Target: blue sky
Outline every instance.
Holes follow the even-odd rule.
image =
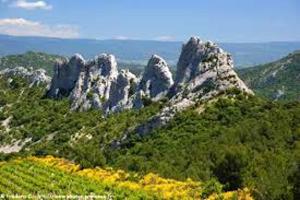
[[[0,0],[0,34],[23,35],[34,35],[51,37],[74,38],[121,39],[175,40],[184,41],[192,35],[197,35],[205,39],[226,42],[251,42],[274,41],[300,41],[300,0],[84,0]]]

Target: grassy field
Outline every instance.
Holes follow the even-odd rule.
[[[132,199],[143,199],[145,198],[154,199],[141,191],[132,191],[118,188],[81,176],[69,173],[59,169],[48,166],[32,160],[16,160],[6,163],[2,163],[0,169],[0,193],[6,196],[10,199],[14,199],[14,194],[16,198],[21,195],[30,199],[39,199],[44,196],[46,198],[54,199],[59,196],[74,196],[78,195],[83,196],[93,196],[102,199],[106,199],[112,196],[116,199],[123,199],[127,198]]]

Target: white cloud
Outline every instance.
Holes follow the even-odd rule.
[[[4,19],[0,19],[0,33],[5,34],[17,36],[42,36],[47,37],[68,38],[75,38],[79,37],[79,28],[75,26],[69,25],[61,25],[63,24],[55,25],[49,25],[34,21],[23,19],[25,18],[8,18]]]
[[[113,37],[113,39],[118,40],[129,40],[130,38],[129,37],[120,35],[121,36],[117,36]]]
[[[23,19],[24,18],[8,18],[4,19],[0,19],[0,26],[10,25],[15,26],[36,26],[40,24],[37,22],[35,22]]]
[[[163,41],[175,41],[175,37],[166,35],[162,36],[159,36],[155,38],[154,39],[154,40]]]
[[[1,1],[5,3],[8,2],[13,2],[10,4],[8,4],[12,7],[20,8],[28,10],[35,10],[37,9],[50,10],[54,7],[53,6],[49,4],[45,1],[40,1],[42,0],[36,1],[18,0],[13,0],[15,1],[9,0],[3,0]]]

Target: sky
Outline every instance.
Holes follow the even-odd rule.
[[[169,41],[182,41],[186,40],[191,36],[198,36],[206,40],[211,40],[221,42],[256,42],[279,41],[300,41],[300,0],[83,0],[0,0],[0,34],[27,36],[40,36],[66,38],[116,39],[158,40]]]

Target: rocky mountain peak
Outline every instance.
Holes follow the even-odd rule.
[[[95,58],[96,64],[98,67],[100,71],[100,75],[103,76],[117,77],[118,74],[117,65],[116,59],[114,55],[108,54],[101,54]]]
[[[219,61],[221,62],[226,61],[231,62],[231,56],[225,52],[215,44],[210,41],[204,42],[199,38],[195,37],[191,37],[187,43],[183,45],[181,53],[177,65],[177,70],[175,84],[177,88],[184,84],[190,81],[194,78],[212,67],[216,67],[215,63]],[[228,63],[228,65],[233,66],[232,63]]]
[[[54,66],[54,73],[49,91],[47,92],[47,96],[51,97],[52,98],[56,98],[65,97],[69,95],[75,86],[77,80],[80,72],[84,69],[85,64],[85,60],[83,58],[80,54],[76,54],[69,59],[71,60],[66,60],[58,61]]]
[[[198,38],[196,37],[191,37],[189,41],[185,44],[183,45],[181,53],[177,64],[177,68],[175,84],[178,85],[186,82],[190,80],[193,76],[199,72],[199,70],[198,66],[204,56],[206,48],[204,42]]]
[[[86,64],[85,63],[85,61],[82,55],[78,53],[75,54],[70,58],[69,63],[72,64],[79,64],[80,63],[82,65]]]
[[[157,55],[153,55],[150,59],[146,67],[141,80],[137,89],[142,90],[145,95],[152,99],[159,99],[167,93],[169,89],[173,84],[173,81],[172,74],[166,61],[162,58]]]
[[[170,91],[171,97],[167,106],[159,114],[143,125],[137,128],[137,132],[142,135],[149,132],[154,128],[166,124],[178,112],[186,108],[196,104],[196,102],[207,100],[214,98],[230,88],[236,88],[247,93],[254,94],[239,78],[233,69],[233,63],[231,55],[223,50],[215,44],[209,41],[205,42],[196,37],[192,37],[183,47],[177,66],[176,79],[174,84]]]

